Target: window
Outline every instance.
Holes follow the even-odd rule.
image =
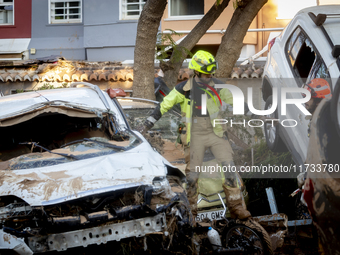
[[[50,23],[78,23],[82,22],[82,1],[75,1],[55,0],[50,0]]]
[[[189,17],[193,18],[195,15],[198,19],[199,18],[203,15],[204,15],[204,0],[170,0],[169,3],[169,17],[181,17],[181,18],[185,17]]]
[[[14,0],[0,0],[0,25],[13,25],[14,23],[14,6],[13,4]]]
[[[121,19],[138,19],[140,15],[145,4],[146,0],[121,0]]]
[[[286,54],[293,71],[294,76],[300,80],[299,84],[300,86],[307,81],[316,78],[328,78],[329,74],[325,64],[315,47],[304,31],[298,27],[293,33],[289,39],[286,46]]]
[[[298,54],[301,48],[301,46],[304,42],[304,34],[301,34],[301,29],[299,28],[297,28],[291,36],[287,44],[287,52],[291,65],[294,66]]]
[[[317,58],[315,62],[314,63],[308,78],[311,80],[317,78],[321,78],[325,79],[330,78],[330,75],[325,64],[321,58],[317,54]]]

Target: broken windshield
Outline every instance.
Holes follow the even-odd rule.
[[[115,153],[128,150],[139,144],[139,140],[133,133],[126,129],[126,125],[120,122],[119,117],[116,113],[106,109],[105,110],[92,107],[85,107],[61,101],[55,101],[42,104],[42,107],[29,107],[24,111],[2,119],[0,123],[0,165],[0,169],[25,169],[35,167],[42,167],[47,166]]]
[[[9,160],[0,164],[0,170],[17,170],[51,166],[64,163],[96,157],[127,151],[137,146],[141,143],[140,139],[135,136],[130,130],[126,130],[124,136],[126,138],[119,141],[115,141],[100,137],[93,137],[90,139],[85,139],[74,141],[68,145],[62,147],[62,148],[51,150],[46,150],[43,152],[28,153]],[[35,146],[37,143],[26,143],[27,146],[31,146],[32,150],[36,149],[35,147],[41,149],[41,146]]]

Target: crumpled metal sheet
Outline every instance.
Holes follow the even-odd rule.
[[[4,170],[0,171],[0,196],[13,195],[23,199],[31,206],[37,206],[54,204],[71,200],[90,195],[144,185],[151,185],[155,176],[165,176],[167,172],[165,164],[171,165],[161,155],[154,151],[148,143],[144,143],[128,151],[87,159],[51,166],[19,170]]]
[[[105,112],[107,109],[103,102],[95,91],[91,89],[85,88],[66,88],[68,89],[45,90],[41,90],[38,92],[30,92],[6,96],[0,98],[0,121],[4,118],[15,116],[25,113],[35,105],[38,107],[41,103],[56,101],[63,101],[71,103],[79,106],[80,107],[89,107],[95,109],[101,109]],[[123,118],[119,112],[117,108],[107,94],[103,92],[103,95],[106,99],[110,110],[114,112],[120,125],[125,125]]]
[[[29,255],[33,254],[32,250],[26,245],[23,238],[18,238],[10,234],[6,233],[1,229],[0,230],[0,250],[12,250],[17,253],[15,254],[24,255]]]

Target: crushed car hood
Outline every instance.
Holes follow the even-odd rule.
[[[40,206],[56,204],[92,195],[144,185],[152,185],[153,179],[160,176],[166,176],[167,172],[165,164],[170,165],[161,155],[154,151],[148,143],[144,143],[128,151],[82,160],[56,165],[31,169],[15,170],[0,170],[0,196],[5,196],[12,195],[22,199],[32,206]]]
[[[4,126],[2,122],[7,119],[27,114],[29,112],[42,108],[47,104],[56,102],[59,107],[63,106],[65,101],[65,107],[78,107],[81,109],[96,109],[100,111],[107,111],[107,106],[114,112],[120,125],[124,125],[124,121],[122,117],[116,109],[116,108],[106,93],[102,93],[101,97],[106,98],[105,103],[100,99],[95,91],[87,88],[70,88],[66,89],[44,90],[12,95],[0,98],[0,126]]]

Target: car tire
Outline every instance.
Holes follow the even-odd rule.
[[[259,223],[252,219],[248,219],[247,221],[237,221],[237,224],[231,223],[229,227],[225,227],[222,233],[222,246],[228,249],[233,248],[240,248],[240,246],[245,249],[243,254],[255,254],[272,255],[273,253],[272,245],[270,236],[267,232]]]
[[[332,94],[331,105],[331,115],[335,125],[338,134],[340,137],[340,78],[336,84],[333,95]]]
[[[268,148],[274,152],[282,152],[287,151],[287,149],[283,141],[279,135],[279,130],[280,126],[278,125],[274,126],[273,127],[272,122],[265,122],[264,127],[264,129],[266,141]],[[271,108],[272,104],[272,96],[269,96],[266,101],[265,106],[265,110]],[[267,116],[266,117],[270,119],[278,119],[277,109],[273,113]]]

